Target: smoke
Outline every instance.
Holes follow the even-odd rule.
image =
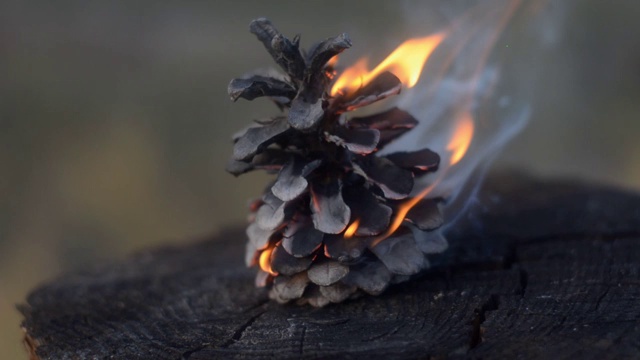
[[[544,16],[546,1],[493,0],[478,2],[474,7],[464,6],[459,2],[445,2],[434,10],[432,2],[429,13],[420,3],[406,3],[408,24],[417,28],[427,28],[431,32],[444,30],[447,34],[446,39],[431,56],[417,85],[398,96],[397,106],[408,111],[421,122],[415,129],[384,150],[384,153],[416,150],[428,147],[442,156],[440,171],[416,181],[416,193],[437,182],[428,197],[446,197],[448,203],[447,216],[451,219],[460,214],[473,197],[488,166],[504,146],[525,128],[532,111],[530,104],[537,72],[530,61],[542,47],[555,43],[557,36],[549,18],[559,21],[558,11],[554,9],[555,17]],[[455,161],[448,145],[463,118],[473,119],[473,138],[463,158],[451,166]],[[513,43],[525,38],[528,43],[526,47]],[[465,200],[455,198],[465,187]],[[471,178],[474,184],[464,184]],[[529,64],[528,68],[522,68],[521,64]],[[420,23],[421,15],[427,21]],[[542,24],[544,31],[537,31]],[[531,36],[527,31],[536,33]]]

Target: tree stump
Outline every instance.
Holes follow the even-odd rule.
[[[489,176],[466,216],[449,232],[450,248],[446,253],[431,258],[432,268],[411,281],[393,286],[377,298],[369,296],[320,309],[277,304],[268,300],[265,290],[253,288],[254,271],[243,266],[244,228],[233,228],[212,238],[184,246],[166,247],[142,252],[124,261],[83,273],[65,275],[33,291],[19,310],[24,314],[25,342],[33,359],[113,359],[316,358],[482,358],[637,358],[640,354],[640,195],[610,188],[567,181],[544,181],[510,173]]]

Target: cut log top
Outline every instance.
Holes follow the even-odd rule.
[[[282,358],[425,358],[464,357],[508,358],[637,358],[640,353],[640,196],[606,187],[576,184],[569,181],[539,181],[511,173],[490,176],[467,215],[449,232],[450,250],[430,259],[433,268],[405,284],[395,285],[379,296],[362,298],[320,309],[292,305],[282,306],[268,300],[265,291],[253,287],[254,270],[243,266],[244,228],[229,229],[210,239],[184,246],[168,247],[143,252],[115,264],[79,274],[66,275],[33,291],[20,309],[24,316],[25,341],[35,359],[145,359]]]

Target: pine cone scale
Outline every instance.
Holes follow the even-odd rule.
[[[266,188],[262,198],[252,203],[245,260],[247,266],[260,266],[255,280],[256,286],[269,287],[271,298],[280,303],[294,302],[319,307],[367,294],[378,295],[391,284],[404,281],[428,266],[426,255],[444,251],[448,244],[439,230],[444,221],[439,204],[442,199],[423,199],[407,213],[398,229],[390,229],[392,221],[414,189],[414,177],[437,171],[441,157],[429,149],[378,156],[377,151],[417,126],[418,122],[410,113],[395,107],[370,116],[347,118],[345,113],[400,93],[403,85],[393,73],[384,72],[355,90],[342,90],[331,96],[330,86],[334,71],[332,58],[353,45],[346,33],[319,42],[303,55],[299,48],[299,37],[289,40],[264,18],[251,22],[250,30],[263,44],[274,60],[285,72],[287,76],[256,74],[229,82],[228,93],[232,100],[265,97],[272,99],[286,114],[260,121],[234,135],[233,155],[226,169],[235,176],[258,169],[277,174],[274,182]]]

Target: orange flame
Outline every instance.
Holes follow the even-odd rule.
[[[367,58],[362,58],[351,67],[345,70],[336,81],[331,90],[331,95],[345,94],[353,91],[365,85],[370,81],[385,71],[389,71],[399,78],[404,85],[410,88],[414,86],[418,81],[424,65],[428,58],[439,44],[445,39],[445,33],[437,33],[426,37],[409,39],[398,47],[383,61],[372,71],[367,71]]]
[[[344,238],[349,239],[347,238],[351,238],[354,235],[358,228],[360,219],[356,219],[353,223],[348,226],[344,233]]]
[[[277,273],[272,270],[270,263],[270,258],[274,248],[267,248],[261,252],[259,259],[259,265],[262,270],[272,275],[277,275]]]
[[[474,131],[474,124],[472,116],[469,112],[465,112],[462,116],[459,117],[457,127],[452,138],[449,142],[446,149],[452,153],[450,161],[450,165],[454,165],[462,159],[470,146]]]
[[[331,95],[343,94],[347,92],[347,89],[356,89],[364,85],[364,79],[363,74],[367,73],[367,58],[361,58],[353,65],[342,72],[334,84],[331,90]]]
[[[427,187],[413,197],[406,201],[397,208],[393,219],[387,231],[373,241],[371,246],[374,246],[394,233],[401,225],[409,211],[433,190],[441,181],[449,168],[459,162],[465,155],[471,143],[474,130],[474,123],[470,112],[466,112],[458,118],[455,130],[446,148],[451,154],[451,159],[449,164],[439,175],[430,186]]]

